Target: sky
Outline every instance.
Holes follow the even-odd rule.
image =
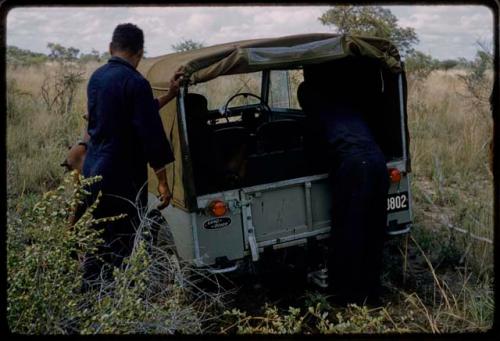
[[[191,39],[207,46],[220,43],[255,38],[275,37],[293,34],[316,32],[332,32],[333,28],[321,24],[317,18],[330,7],[312,6],[265,6],[213,7],[35,7],[14,8],[7,15],[7,45],[12,45],[37,52],[48,53],[47,42],[53,42],[68,47],[72,46],[88,54],[93,48],[101,52],[107,51],[114,27],[120,23],[133,22],[144,30],[146,56],[151,57],[173,52],[172,45],[184,39]],[[414,28],[420,40],[416,49],[440,59],[452,59],[460,57],[472,59],[477,49],[476,41],[480,40],[488,44],[493,44],[493,13],[485,6],[385,6],[397,17],[400,26]]]

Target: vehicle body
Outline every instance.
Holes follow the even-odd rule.
[[[171,229],[178,255],[198,267],[210,267],[222,272],[234,270],[241,260],[258,261],[263,250],[285,248],[327,238],[331,227],[330,206],[331,198],[327,170],[310,166],[307,151],[302,144],[303,136],[284,147],[268,148],[262,136],[293,136],[298,131],[299,136],[305,115],[297,104],[294,92],[300,80],[302,66],[310,64],[319,64],[348,56],[374,61],[379,68],[383,86],[380,96],[381,109],[375,123],[389,171],[393,172],[388,198],[388,235],[407,233],[412,225],[409,142],[406,107],[406,82],[403,64],[395,47],[388,41],[376,38],[328,34],[307,34],[278,38],[251,40],[220,45],[148,59],[138,68],[150,82],[157,97],[167,91],[167,81],[179,66],[185,67],[186,79],[177,100],[170,103],[161,110],[162,121],[176,158],[175,162],[166,167],[169,185],[173,193],[172,205],[161,211]],[[213,145],[200,154],[209,162],[202,163],[197,161],[193,150],[209,142],[205,135],[190,133],[191,113],[187,113],[187,99],[190,93],[202,93],[209,99],[203,122],[219,139],[219,147]],[[244,145],[244,175],[232,183],[220,178],[222,173],[212,172],[208,169],[221,160],[220,152],[238,144],[233,138],[243,131],[249,136]],[[155,204],[156,178],[150,173],[149,180],[150,203]],[[213,209],[218,200],[222,206],[222,216],[214,216]],[[230,88],[225,80],[237,77]],[[240,105],[232,96],[243,91],[248,94],[237,95]]]

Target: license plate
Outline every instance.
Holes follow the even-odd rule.
[[[388,195],[387,200],[387,212],[389,213],[401,211],[406,210],[409,208],[409,203],[408,192],[399,192],[401,193],[392,194]]]

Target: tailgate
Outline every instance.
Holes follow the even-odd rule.
[[[250,245],[252,254],[256,259],[257,248],[278,244],[282,246],[304,242],[310,237],[329,232],[330,226],[330,214],[331,198],[328,183],[328,175],[320,175],[300,178],[268,184],[255,186],[242,189],[240,193],[242,202],[250,203],[243,210],[243,218],[245,245]]]

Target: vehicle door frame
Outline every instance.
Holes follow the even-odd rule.
[[[182,87],[181,85],[177,99],[177,118],[180,125],[178,126],[179,134],[179,141],[181,149],[182,159],[182,182],[184,190],[184,197],[188,212],[194,212],[198,210],[196,195],[196,190],[195,186],[192,160],[189,148],[189,142],[187,130],[187,124],[184,101],[187,93],[188,85],[186,81]]]

